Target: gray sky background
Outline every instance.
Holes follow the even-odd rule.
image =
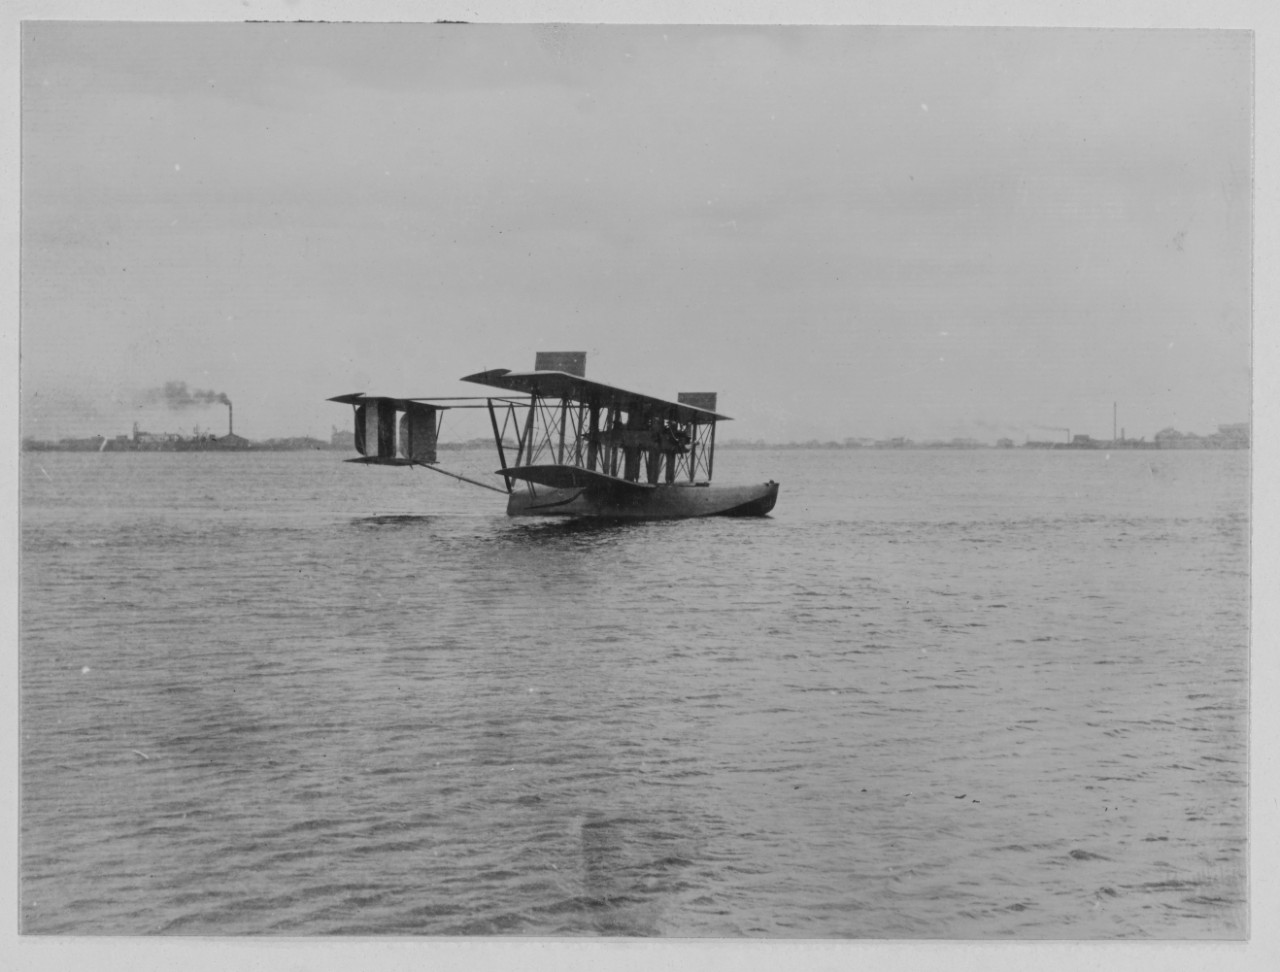
[[[1201,433],[1250,417],[1252,43],[1246,31],[950,28],[45,23],[22,28],[22,433],[39,437],[127,432],[135,418],[152,431],[225,428],[225,408],[171,412],[146,403],[146,392],[172,380],[227,394],[235,403],[237,431],[249,437],[327,433],[349,423],[349,410],[322,400],[343,392],[477,394],[457,377],[487,367],[531,368],[535,350],[587,350],[590,377],[673,398],[681,390],[718,390],[728,437],[788,440],[858,436],[1065,438],[1065,429],[1109,438],[1114,400],[1127,435],[1149,437],[1167,425]],[[446,420],[445,435],[485,434],[473,417]]]

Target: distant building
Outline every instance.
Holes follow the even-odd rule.
[[[1251,433],[1250,424],[1248,422],[1219,425],[1217,433],[1208,437],[1214,441],[1217,448],[1250,448]]]
[[[1014,441],[1009,438],[999,438],[996,444],[998,448],[1014,448]]]
[[[248,449],[252,447],[250,441],[234,433],[229,433],[214,439],[210,436],[210,445],[214,448],[225,451],[229,450]]]
[[[355,451],[355,436],[353,431],[349,430],[339,430],[335,427],[333,427],[331,439],[331,448],[347,451]]]
[[[1200,437],[1190,433],[1184,433],[1171,427],[1166,427],[1155,434],[1154,439],[1159,449],[1182,449],[1203,448],[1204,444],[1200,439]]]

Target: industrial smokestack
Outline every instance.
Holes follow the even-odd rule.
[[[223,398],[228,408],[229,436],[234,434],[233,421],[233,410],[231,401],[223,394]]]

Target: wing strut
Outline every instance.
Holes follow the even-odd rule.
[[[449,477],[501,493],[508,494],[508,490],[499,488],[440,468],[422,463],[414,463],[413,465],[418,468],[426,468]]]
[[[502,439],[502,434],[499,430],[497,422],[492,397],[488,401],[488,410],[490,416],[499,458],[503,470],[507,469],[507,464],[505,456],[505,452]],[[511,478],[504,475],[504,481],[506,484],[508,493],[512,492],[512,482]]]

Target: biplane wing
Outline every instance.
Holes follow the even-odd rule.
[[[641,492],[656,489],[656,484],[635,482],[577,466],[557,464],[521,466],[498,470],[496,474],[557,489],[576,488],[637,491]]]
[[[626,412],[642,410],[673,421],[701,424],[731,420],[728,416],[716,413],[713,408],[699,407],[699,402],[714,401],[714,395],[681,394],[682,401],[674,402],[630,391],[562,371],[538,370],[527,372],[513,372],[508,369],[493,369],[463,377],[465,381],[533,395],[545,399],[559,399],[607,408],[616,408]]]

